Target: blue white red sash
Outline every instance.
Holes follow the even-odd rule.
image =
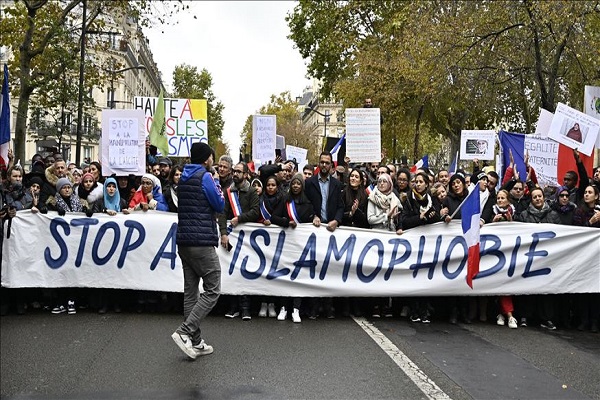
[[[290,219],[294,221],[298,224],[300,223],[300,219],[298,214],[296,208],[294,200],[290,200],[292,201],[287,202],[286,206],[288,215]]]
[[[242,213],[241,206],[239,199],[239,192],[237,191],[232,191],[230,187],[227,190],[227,194],[228,198],[234,217],[234,218],[239,216]],[[234,228],[233,225],[229,224],[227,228],[227,230],[228,234],[232,232]]]
[[[375,188],[375,186],[376,185],[372,184],[365,188],[365,190],[368,197],[374,190]]]
[[[269,220],[271,219],[271,215],[268,211],[267,209],[264,201],[263,200],[260,204],[260,209],[261,215],[263,220]]]
[[[232,191],[231,188],[227,188],[227,193],[229,201],[234,217],[238,217],[242,212],[241,205],[239,199],[239,192],[237,191]]]

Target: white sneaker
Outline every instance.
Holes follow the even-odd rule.
[[[194,351],[196,352],[196,356],[202,356],[210,354],[214,353],[213,352],[213,347],[209,345],[202,339],[200,343],[198,344],[193,346]]]
[[[301,323],[301,319],[299,314],[299,310],[296,308],[294,308],[293,311],[292,315],[292,319],[294,323]]]
[[[258,316],[263,318],[266,317],[267,317],[267,303],[262,302],[261,305],[260,312],[259,310]]]
[[[508,327],[512,329],[517,329],[518,326],[517,321],[514,317],[510,317],[508,320]]]
[[[268,317],[271,318],[275,318],[277,315],[274,303],[269,303],[268,306]]]
[[[278,316],[277,315],[277,320],[282,321],[284,321],[285,320],[287,316],[287,312],[285,308],[286,307],[281,307],[281,309]]]
[[[502,314],[498,314],[497,319],[497,325],[502,326],[506,325],[505,324],[505,319],[503,315]]]
[[[180,333],[176,331],[171,335],[177,345],[188,357],[192,359],[196,359],[197,355],[196,351],[193,347],[191,338],[188,335]]]

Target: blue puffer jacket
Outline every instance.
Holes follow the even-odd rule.
[[[176,242],[178,246],[217,246],[219,241],[215,214],[223,212],[224,206],[224,198],[219,185],[202,165],[187,164],[184,169],[178,188],[178,226]]]

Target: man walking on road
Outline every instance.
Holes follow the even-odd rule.
[[[183,268],[184,282],[184,321],[172,335],[173,340],[186,355],[192,359],[213,353],[213,347],[207,344],[201,337],[200,323],[208,314],[216,304],[220,294],[221,273],[219,261],[215,249],[219,242],[215,215],[224,211],[224,198],[218,180],[212,176],[211,170],[214,160],[214,151],[205,143],[193,143],[191,150],[191,164],[185,165],[178,189],[179,206],[178,211],[178,225],[176,241]],[[199,284],[202,278],[204,292],[199,295]]]

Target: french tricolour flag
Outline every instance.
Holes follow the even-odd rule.
[[[0,105],[0,165],[4,166],[8,166],[8,153],[11,136],[10,133],[10,105],[8,81],[9,77],[7,64],[4,64],[4,80],[2,85]]]
[[[335,145],[332,149],[330,153],[331,153],[333,162],[337,167],[338,153],[343,143],[344,143],[346,134],[344,133],[343,135]]]
[[[417,170],[423,168],[428,168],[428,155],[426,155],[421,159],[416,163],[416,164],[411,167],[410,172],[412,173],[416,173]]]
[[[467,244],[468,250],[467,275],[466,282],[473,289],[472,280],[479,273],[480,250],[480,217],[481,213],[480,204],[480,189],[476,186],[469,194],[462,204],[461,217],[462,230]]]
[[[503,163],[502,176],[503,176],[507,167],[510,163],[509,150],[511,150],[521,180],[525,181],[527,174],[524,160],[526,152],[529,152],[530,158],[529,160],[530,164],[535,170],[538,180],[539,186],[551,185],[555,186],[563,184],[563,178],[565,173],[570,170],[577,171],[577,168],[572,149],[551,139],[535,135],[499,131],[500,144],[502,149],[502,165]],[[593,158],[580,153],[580,157],[590,177],[593,167]]]

